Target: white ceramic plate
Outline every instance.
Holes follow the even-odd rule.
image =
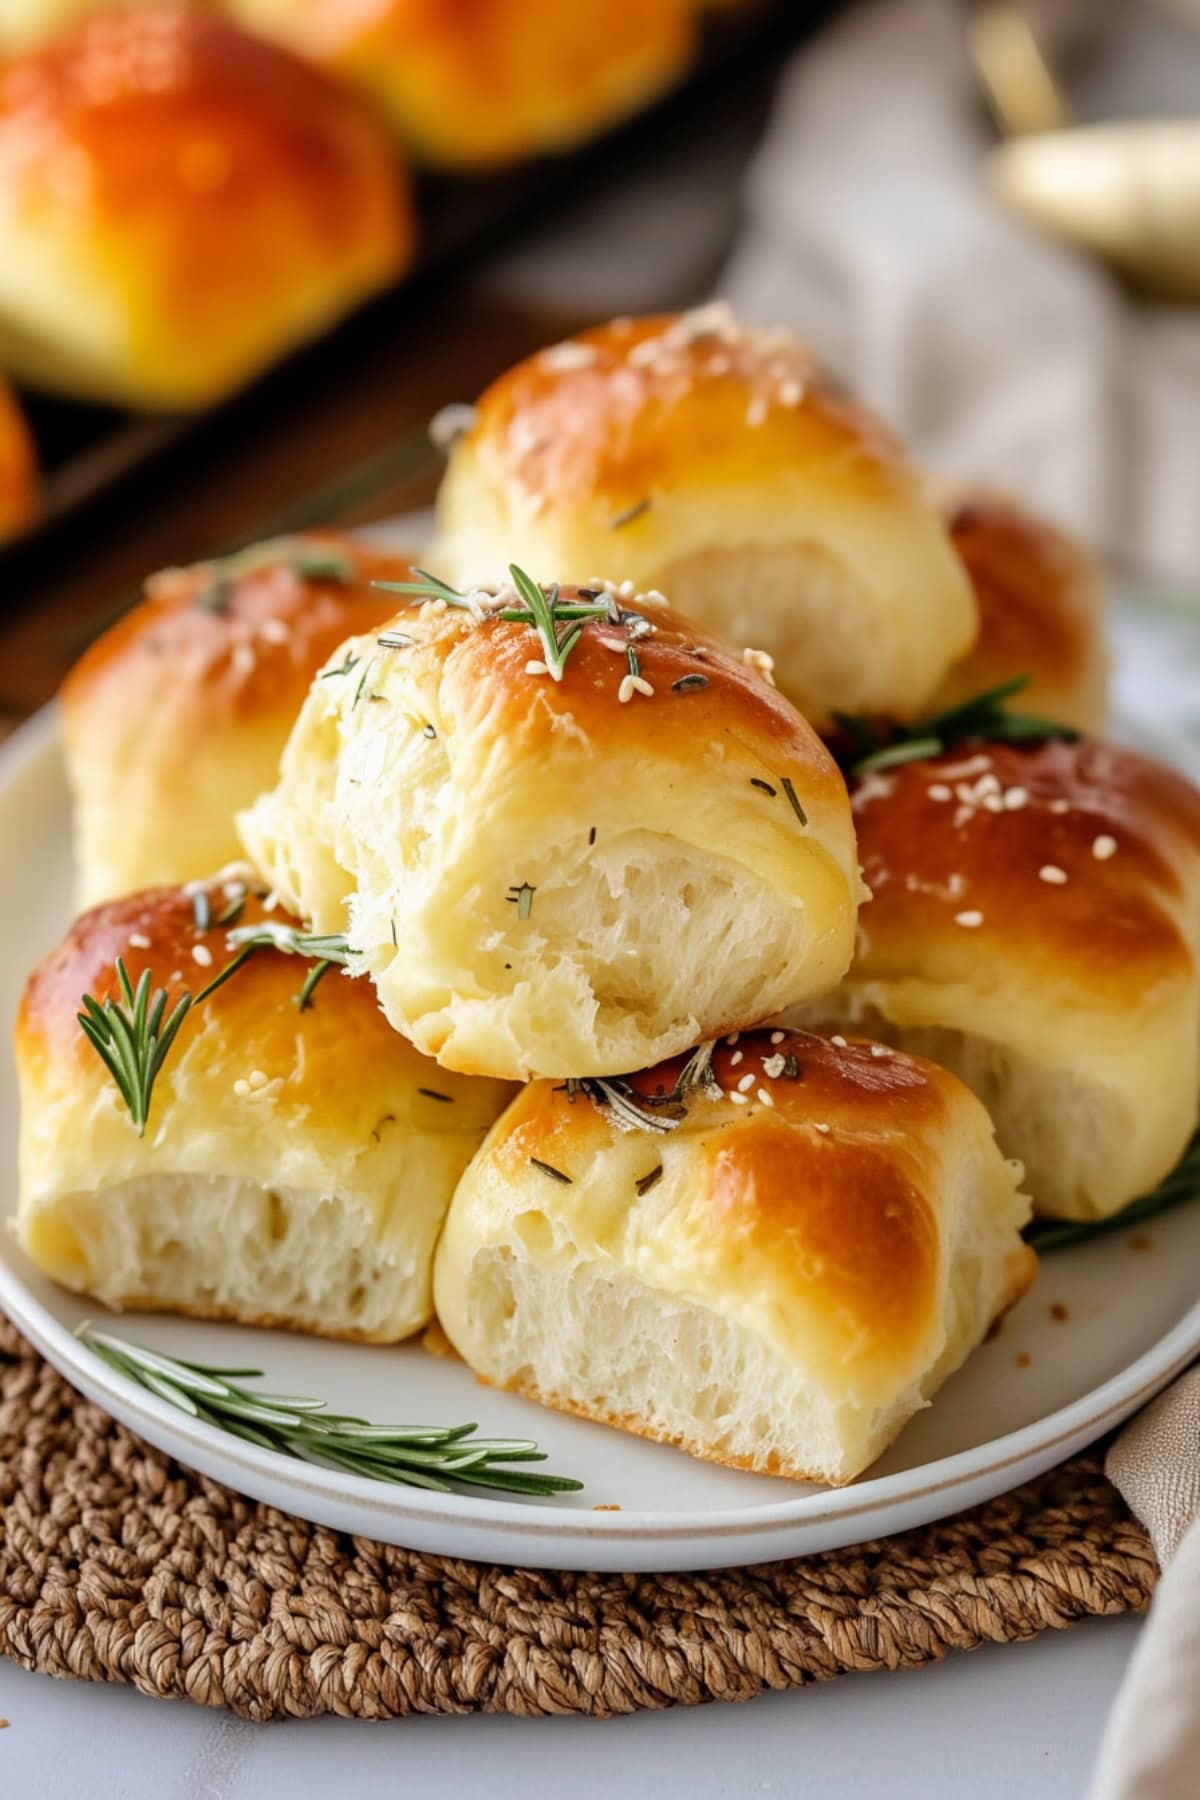
[[[157,1317],[125,1316],[115,1331],[170,1353],[207,1361],[262,1366],[273,1390],[313,1394],[376,1420],[480,1421],[489,1433],[536,1436],[557,1471],[583,1478],[584,1492],[548,1502],[448,1496],[388,1486],[290,1461],[183,1416],[99,1363],[71,1334],[90,1309],[40,1277],[6,1233],[0,1234],[0,1307],[74,1384],[155,1445],[251,1496],[336,1528],[430,1551],[523,1565],[636,1571],[722,1566],[820,1551],[923,1523],[994,1496],[1060,1461],[1135,1410],[1200,1352],[1200,1204],[1165,1215],[1141,1229],[1046,1257],[1035,1288],[864,1479],[836,1492],[721,1469],[476,1385],[465,1368],[411,1346],[376,1349]],[[67,800],[51,712],[24,728],[0,756],[0,1015],[11,1022],[27,968],[58,939],[70,916],[71,877]],[[1200,625],[1160,620],[1149,630],[1118,620],[1124,667],[1146,677],[1173,665],[1194,668],[1197,645],[1168,642],[1172,631],[1200,636]],[[15,1210],[16,1097],[6,1032],[0,1089],[0,1214]],[[1155,695],[1154,748],[1189,761],[1189,745],[1164,726],[1158,680],[1139,690]]]

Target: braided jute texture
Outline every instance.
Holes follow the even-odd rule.
[[[57,1676],[130,1682],[147,1694],[224,1707],[254,1720],[333,1713],[373,1720],[415,1713],[614,1714],[718,1699],[739,1700],[851,1671],[919,1665],[985,1642],[1025,1639],[1088,1616],[1146,1607],[1157,1571],[1147,1539],[1089,1454],[973,1512],[893,1538],[811,1558],[701,1575],[580,1575],[491,1567],[400,1550],[322,1529],[249,1501],[152,1450],[79,1395],[0,1319],[0,1650],[26,1667]]]

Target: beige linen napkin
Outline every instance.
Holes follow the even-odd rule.
[[[1200,1367],[1185,1376],[1133,1421],[1110,1448],[1106,1471],[1148,1531],[1164,1573],[1146,1627],[1126,1674],[1101,1749],[1091,1800],[1195,1800],[1200,1793]]]

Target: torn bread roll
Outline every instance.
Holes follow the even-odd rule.
[[[77,1022],[85,994],[101,1005],[120,994],[115,962],[122,957],[133,988],[148,969],[153,990],[168,989],[167,1017],[186,988],[195,995],[239,953],[228,934],[265,925],[288,933],[291,921],[271,915],[239,876],[186,890],[158,888],[86,913],[28,981],[16,1029],[15,1050],[21,1089],[19,1241],[34,1263],[56,1282],[114,1308],[166,1311],[387,1343],[419,1330],[431,1317],[431,1257],[455,1184],[512,1090],[493,1082],[464,1080],[440,1071],[385,1024],[367,984],[347,980],[332,966],[298,1005],[314,960],[268,947],[256,949],[228,980],[186,1014],[155,1081],[143,1136],[111,1073]]]
[[[873,898],[862,911],[854,965],[839,989],[790,1017],[862,1030],[934,1059],[959,1075],[984,1100],[1003,1150],[1025,1165],[1026,1183],[1039,1213],[1069,1219],[1104,1218],[1150,1189],[1176,1164],[1196,1123],[1200,1029],[1200,792],[1182,776],[1136,753],[1094,740],[1023,745],[987,742],[863,777],[853,794],[860,853]]]
[[[869,1043],[759,1030],[718,1046],[707,1067],[676,1060],[612,1088],[534,1083],[519,1095],[495,1126],[457,1189],[435,1263],[436,1314],[454,1346],[482,1379],[552,1406],[675,1445],[712,1461],[798,1479],[844,1484],[874,1460],[1032,1282],[1036,1259],[1018,1234],[1029,1214],[1016,1167],[1000,1157],[985,1110],[955,1078],[934,1065]]]
[[[594,589],[535,590],[543,609],[554,602],[563,660],[547,645],[516,589],[407,607],[384,632],[349,641],[314,683],[283,756],[279,784],[242,818],[246,849],[280,894],[319,931],[347,931],[391,1023],[446,1067],[510,1079],[611,1073],[638,1066],[830,988],[848,966],[861,887],[845,781],[813,730],[754,667],[671,612],[658,596]]]
[[[975,640],[976,610],[969,582],[915,470],[879,420],[834,387],[805,348],[785,332],[742,328],[722,304],[679,315],[614,321],[533,356],[502,377],[481,397],[473,426],[454,447],[438,501],[439,569],[461,583],[497,579],[511,559],[537,572],[587,582],[596,573],[661,589],[681,611],[726,640],[770,655],[780,689],[819,726],[836,710],[914,717]]]
[[[242,854],[234,816],[274,782],[281,751],[313,677],[345,637],[383,623],[394,604],[370,584],[377,578],[404,579],[412,572],[402,558],[376,553],[354,538],[332,533],[308,533],[258,544],[225,559],[163,571],[146,582],[146,598],[100,637],[70,672],[60,693],[60,710],[74,809],[76,856],[81,905],[153,885],[201,878]]]
[[[979,611],[979,636],[971,652],[950,670],[928,710],[937,713],[1018,676],[1029,677],[1019,702],[1021,708],[1089,732],[1101,728],[1106,715],[1109,662],[1103,589],[1095,562],[1075,539],[1006,496],[937,479],[926,485],[931,498],[940,508],[954,546],[970,578]]]

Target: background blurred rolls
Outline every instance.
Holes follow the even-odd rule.
[[[403,579],[412,572],[400,557],[375,553],[358,540],[333,533],[313,533],[266,542],[224,560],[164,571],[148,580],[147,598],[101,637],[73,669],[61,690],[60,709],[75,810],[76,857],[82,905],[152,884],[201,878],[242,854],[234,815],[274,782],[280,753],[314,674],[343,639],[384,622],[395,602],[369,585],[374,578]]]
[[[34,517],[38,508],[39,490],[36,447],[31,433],[16,398],[0,376],[0,542],[22,530]]]
[[[544,151],[562,150],[645,105],[684,74],[694,45],[692,9],[685,0],[610,0],[605,6],[560,0],[230,0],[230,9],[247,27],[275,36],[294,50],[367,87],[421,160],[463,168],[504,163]]]
[[[1090,732],[1102,727],[1107,711],[1108,660],[1104,596],[1097,567],[1081,544],[1010,497],[938,479],[930,483],[930,495],[939,508],[970,579],[979,609],[979,636],[973,650],[950,671],[930,706],[932,711],[954,706],[1019,674],[1031,677],[1018,702],[1021,708]]]
[[[1131,751],[1086,739],[1025,745],[987,742],[865,776],[852,794],[860,857],[873,899],[862,909],[855,961],[843,986],[797,1016],[867,1031],[932,1058],[961,1076],[988,1106],[1004,1153],[1020,1159],[1038,1212],[1078,1220],[1108,1216],[1153,1187],[1175,1165],[1196,1124],[1200,1033],[1200,792],[1183,776]]]
[[[0,68],[0,360],[34,384],[145,408],[190,408],[212,402],[397,276],[409,260],[412,230],[407,182],[384,128],[358,96],[284,51],[208,14],[157,4],[97,14]]]
[[[155,1084],[146,1135],[139,1136],[116,1085],[76,1021],[84,993],[101,1003],[118,993],[115,961],[122,956],[135,987],[145,969],[174,1005],[185,986],[194,994],[235,955],[219,919],[288,924],[236,880],[216,881],[193,890],[160,889],[121,899],[84,915],[28,981],[14,1041],[22,1094],[18,1239],[36,1264],[58,1282],[112,1307],[171,1311],[382,1342],[401,1339],[429,1321],[433,1248],[456,1181],[510,1092],[497,1083],[465,1081],[438,1071],[382,1020],[368,986],[329,970],[302,1012],[296,1001],[311,962],[264,947],[186,1016]]]
[[[719,303],[683,315],[614,321],[537,354],[502,376],[479,400],[474,427],[454,447],[439,499],[440,567],[460,582],[495,580],[511,558],[545,579],[589,580],[599,574],[660,588],[680,611],[737,646],[752,646],[771,655],[780,689],[813,721],[823,725],[835,710],[913,717],[974,642],[978,625],[971,587],[942,522],[926,502],[920,478],[880,422],[833,387],[807,351],[785,332],[742,329]]]
[[[282,758],[279,784],[242,818],[246,850],[285,899],[319,931],[349,931],[391,1022],[446,1066],[513,1079],[618,1073],[760,1018],[834,984],[849,962],[860,886],[848,798],[840,772],[806,721],[741,657],[672,614],[659,595],[563,589],[563,607],[600,606],[605,616],[582,623],[560,681],[547,672],[544,643],[529,623],[496,616],[519,601],[513,588],[448,605],[440,598],[402,611],[384,633],[350,640],[313,685]]]
[[[951,1074],[880,1046],[756,1031],[720,1046],[681,1103],[654,1114],[655,1097],[676,1092],[685,1064],[678,1060],[632,1079],[634,1101],[660,1119],[675,1117],[674,1130],[627,1129],[592,1093],[539,1082],[524,1089],[496,1125],[459,1184],[435,1260],[435,1298],[440,1323],[468,1364],[484,1379],[558,1408],[680,1446],[707,1459],[794,1478],[844,1483],[871,1462],[982,1339],[993,1319],[1030,1285],[1035,1259],[1019,1237],[1028,1204],[978,1102]]]

